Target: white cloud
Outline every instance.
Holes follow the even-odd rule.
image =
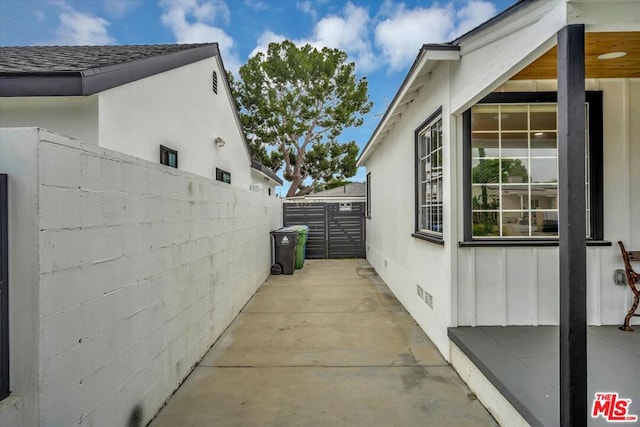
[[[317,21],[309,37],[291,40],[297,45],[309,44],[317,48],[327,47],[340,49],[348,53],[349,59],[355,62],[359,71],[369,72],[386,65],[392,71],[402,70],[414,60],[422,45],[426,43],[439,43],[449,41],[489,19],[497,12],[495,6],[487,0],[471,0],[457,10],[453,2],[441,3],[428,7],[407,8],[404,3],[396,3],[392,0],[384,0],[374,17],[370,15],[369,10],[349,2],[345,6],[339,13],[328,15]],[[265,52],[270,42],[279,42],[289,37],[267,30],[258,39],[256,48],[251,52],[250,57],[259,52]],[[298,9],[312,16],[316,14],[313,1],[300,0],[295,3]]]
[[[104,0],[104,7],[107,12],[111,15],[118,17],[123,16],[141,4],[141,0]]]
[[[105,19],[88,14],[79,12],[69,7],[64,7],[64,11],[59,15],[60,25],[55,29],[56,38],[52,43],[63,45],[102,45],[115,43],[115,39],[109,35],[108,30],[110,23]]]
[[[317,13],[315,9],[313,8],[313,4],[311,0],[306,0],[302,1],[297,1],[296,4],[296,8],[306,14],[310,15],[313,20],[313,21],[317,20]]]
[[[278,43],[287,39],[284,35],[277,34],[269,30],[267,30],[261,34],[257,41],[257,45],[249,55],[249,57],[253,57],[255,55],[260,52],[267,53],[268,45],[273,42]]]
[[[320,45],[339,49],[347,52],[351,58],[355,61],[359,69],[363,71],[372,71],[376,66],[376,61],[369,35],[369,26],[370,18],[367,9],[356,6],[349,2],[345,7],[342,16],[335,15],[326,17],[321,20],[316,24],[314,37]]]
[[[347,52],[350,61],[355,61],[358,71],[372,71],[377,65],[369,35],[369,26],[370,18],[368,12],[365,8],[356,6],[349,2],[342,11],[340,15],[330,15],[317,22],[311,37],[304,39],[291,40],[298,46],[308,44],[319,49],[323,47],[336,48]],[[286,36],[267,30],[259,37],[256,47],[249,56],[253,56],[258,52],[266,52],[269,42],[280,42],[286,39]]]
[[[102,45],[115,43],[115,39],[108,33],[108,29],[110,22],[103,18],[86,13],[79,12],[72,6],[63,0],[51,0],[51,3],[61,11],[59,15],[59,24],[54,30],[55,38],[52,40],[47,40],[44,44],[65,45]],[[36,19],[40,22],[46,20],[46,15],[41,11],[36,11]]]
[[[268,9],[267,5],[264,1],[260,0],[245,0],[244,3],[250,8],[254,10],[259,11]]]
[[[219,21],[227,24],[230,20],[230,11],[224,2],[219,0],[161,0],[160,4],[164,11],[160,21],[174,34],[177,43],[194,43],[217,42],[227,69],[235,73],[239,69],[240,63],[238,56],[233,51],[235,44],[234,39],[221,28],[210,24]]]
[[[46,21],[47,16],[45,12],[41,10],[36,10],[34,13],[37,22],[42,23]]]
[[[415,58],[423,43],[435,43],[447,41],[449,34],[455,26],[455,10],[451,4],[444,7],[435,6],[427,8],[420,7],[413,9],[406,9],[402,4],[394,15],[384,20],[377,25],[375,32],[376,42],[381,49],[383,57],[393,70],[399,70]]]
[[[472,0],[465,6],[457,11],[456,15],[459,21],[455,30],[450,34],[450,38],[452,39],[463,34],[479,25],[492,17],[496,14],[496,9],[495,5],[486,1],[478,0]]]

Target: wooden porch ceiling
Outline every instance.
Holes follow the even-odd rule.
[[[621,78],[640,77],[640,32],[594,32],[585,34],[585,56],[586,78]],[[555,46],[513,77],[512,80],[547,79],[557,79],[556,69],[557,61],[557,46]],[[599,59],[598,55],[619,51],[626,52],[626,56],[612,59]]]

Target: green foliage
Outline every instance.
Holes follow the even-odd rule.
[[[337,179],[342,179],[355,175],[356,169],[355,164],[358,148],[355,142],[339,143],[337,139],[345,128],[359,126],[363,123],[363,115],[370,111],[372,103],[368,99],[366,78],[357,79],[355,75],[355,64],[346,62],[347,54],[336,49],[325,48],[318,50],[308,45],[298,47],[288,40],[281,43],[271,43],[266,54],[258,53],[240,68],[240,81],[231,81],[234,96],[238,103],[242,124],[249,139],[253,155],[275,171],[283,168],[284,178],[293,183],[287,196],[307,194],[319,183]],[[313,183],[306,187],[304,183],[308,177],[312,177]]]
[[[490,184],[507,183],[528,183],[529,177],[526,165],[520,159],[500,159],[494,158],[486,159],[482,158],[479,162],[472,170],[472,182],[475,184]],[[473,215],[473,236],[499,236],[500,232],[499,227],[499,219],[498,215],[499,203],[498,199],[489,199],[488,188],[492,185],[481,185],[481,192],[480,196],[474,196],[472,200],[472,210],[487,210],[491,212],[475,212]],[[484,149],[480,148],[479,151],[480,156],[484,156]]]
[[[335,188],[341,187],[352,183],[352,181],[343,179],[335,178],[331,178],[328,182],[324,183],[321,183],[314,187],[314,192],[318,192]]]

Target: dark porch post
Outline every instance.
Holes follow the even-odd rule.
[[[584,25],[569,25],[558,32],[558,145],[559,167],[559,269],[560,299],[560,426],[586,426],[588,417],[587,400],[587,348],[586,325],[586,221],[585,198],[585,94]]]

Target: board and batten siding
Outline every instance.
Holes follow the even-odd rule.
[[[588,323],[592,325],[620,324],[631,303],[631,293],[628,287],[615,285],[613,281],[614,270],[623,268],[620,252],[616,242],[621,239],[629,249],[640,249],[640,168],[636,167],[640,152],[640,79],[587,79],[587,90],[603,90],[604,172],[604,238],[614,244],[609,247],[588,247],[587,252],[587,285]],[[457,285],[457,322],[459,326],[559,324],[559,309],[558,248],[499,248],[476,248],[458,248]],[[556,81],[509,81],[497,91],[541,91],[556,90]]]

